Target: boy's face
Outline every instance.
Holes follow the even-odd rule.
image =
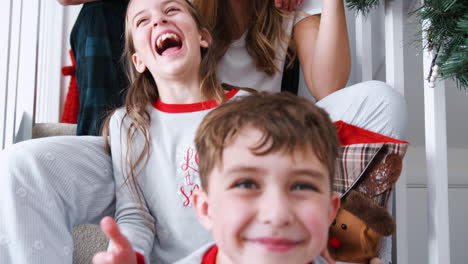
[[[260,156],[255,155],[248,149],[257,145],[262,135],[257,129],[245,128],[231,144],[224,149],[222,163],[218,163],[208,178],[209,193],[200,192],[195,195],[194,202],[200,222],[212,232],[219,249],[217,263],[308,263],[326,247],[329,227],[339,206],[339,195],[331,193],[328,171],[312,152],[304,154],[300,151],[296,151],[291,155],[281,151]]]

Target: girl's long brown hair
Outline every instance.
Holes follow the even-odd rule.
[[[150,115],[147,109],[148,104],[158,99],[158,93],[157,86],[149,70],[142,73],[138,72],[133,65],[132,56],[136,51],[134,46],[129,18],[127,16],[125,27],[125,48],[122,60],[126,67],[127,73],[129,80],[129,87],[126,96],[124,107],[126,111],[121,121],[120,130],[124,129],[124,119],[128,125],[126,139],[120,138],[120,142],[126,141],[127,149],[126,158],[122,167],[124,174],[126,184],[130,182],[131,189],[142,204],[142,195],[136,179],[139,172],[137,169],[141,164],[146,164],[149,158],[151,137],[149,135]],[[216,102],[221,103],[225,101],[224,90],[220,84],[216,76],[216,59],[213,53],[213,47],[206,49],[201,48],[201,53],[202,57],[199,74],[201,82],[200,87],[203,98],[216,100]],[[193,6],[188,0],[184,1],[200,32],[207,29]],[[109,151],[110,147],[108,140],[109,132],[109,125],[112,113],[107,118],[104,124],[102,133],[105,140],[106,147]],[[144,140],[144,144],[141,151],[138,155],[134,156],[134,143],[139,134]],[[132,1],[128,1],[130,6]],[[125,134],[121,131],[120,135]],[[210,34],[207,30],[206,34]]]
[[[270,76],[281,70],[275,64],[275,59],[284,59],[279,57],[280,51],[285,51],[289,47],[293,52],[290,58],[292,62],[295,56],[295,47],[293,42],[288,43],[288,33],[284,31],[283,26],[284,19],[291,19],[292,15],[284,12],[276,8],[273,1],[269,0],[251,0],[252,15],[247,26],[246,45],[247,51],[254,61],[258,70],[265,73]],[[193,3],[213,34],[214,44],[212,48],[215,52],[216,61],[219,61],[224,55],[234,39],[234,35],[238,30],[238,25],[229,2],[229,0],[192,0]]]

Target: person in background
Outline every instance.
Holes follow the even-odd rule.
[[[76,63],[76,77],[79,94],[79,109],[77,125],[77,135],[99,135],[102,124],[109,111],[123,105],[124,91],[129,84],[121,62],[124,45],[124,27],[126,7],[128,0],[57,0],[63,5],[83,5],[71,32],[70,43]]]
[[[291,62],[297,57],[304,75],[304,80],[309,92],[316,100],[320,100],[345,87],[349,77],[350,69],[350,52],[343,0],[318,0],[288,1],[286,10],[277,7],[278,1],[252,0],[192,0],[213,35],[217,66],[218,77],[222,82],[239,87],[250,87],[256,90],[278,92],[282,90],[295,91],[290,83],[286,83],[283,74],[287,73]],[[294,2],[301,5],[295,6]]]

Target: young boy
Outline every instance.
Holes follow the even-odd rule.
[[[196,192],[193,197],[193,204],[200,223],[213,234],[215,244],[208,245],[181,260],[176,264],[191,264],[294,263],[303,264],[310,263],[327,247],[328,229],[334,218],[340,203],[339,195],[332,192],[331,182],[333,178],[339,143],[334,126],[325,112],[305,99],[286,93],[277,94],[261,93],[256,95],[246,96],[221,105],[206,116],[198,129],[195,141],[203,190]],[[105,219],[102,226],[104,231],[117,244],[122,241],[116,250],[127,251],[130,255],[134,252],[111,220]]]

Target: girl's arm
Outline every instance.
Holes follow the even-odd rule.
[[[126,236],[135,251],[141,253],[150,264],[149,256],[153,248],[155,233],[155,220],[149,210],[145,200],[140,201],[131,186],[131,180],[125,181],[125,175],[128,168],[127,155],[127,129],[129,125],[126,120],[121,120],[125,113],[123,108],[115,112],[112,117],[109,125],[110,143],[113,168],[113,173],[115,181],[116,205],[115,219],[122,234]],[[133,146],[133,153],[140,153],[139,146],[137,141]],[[138,179],[144,180],[146,176],[143,172],[138,175]],[[112,250],[114,244],[111,243],[109,248]],[[136,170],[139,171],[141,167],[140,165]]]
[[[349,43],[344,9],[343,0],[323,0],[321,16],[317,15],[306,17],[295,25],[293,35],[297,48],[298,57],[303,71],[306,84],[313,97],[318,100],[346,86],[349,77],[351,65]]]

